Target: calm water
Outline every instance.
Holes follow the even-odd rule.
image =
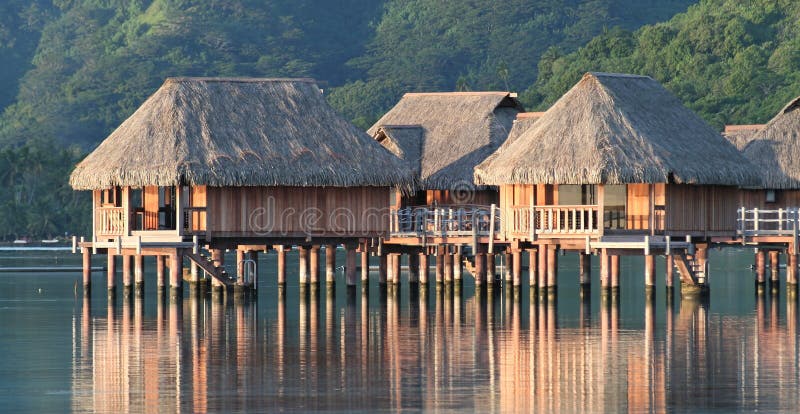
[[[0,411],[57,412],[185,411],[190,412],[283,411],[383,411],[416,410],[502,412],[782,411],[795,412],[800,401],[800,369],[797,301],[787,299],[782,285],[778,296],[757,297],[754,293],[751,250],[711,251],[712,291],[710,302],[682,301],[679,294],[668,304],[663,289],[663,260],[658,262],[659,282],[655,303],[645,301],[641,258],[622,258],[621,299],[615,304],[604,304],[596,288],[587,302],[578,299],[576,257],[563,256],[559,263],[559,297],[557,303],[530,301],[528,289],[521,290],[519,302],[497,290],[493,296],[477,295],[468,280],[458,296],[433,289],[421,295],[404,286],[398,294],[382,294],[374,283],[368,294],[347,291],[341,278],[335,291],[299,291],[294,277],[281,299],[274,283],[275,255],[260,255],[261,282],[258,301],[223,303],[209,298],[159,299],[150,281],[144,298],[107,300],[103,273],[94,274],[95,291],[90,299],[82,297],[78,273],[0,273]],[[79,258],[66,252],[5,252],[0,252],[0,266],[79,265]],[[148,268],[148,281],[154,277],[154,269]]]

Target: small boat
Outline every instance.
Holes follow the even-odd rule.
[[[28,244],[28,241],[26,240],[18,239],[13,241],[13,244],[17,245],[24,244]]]
[[[46,244],[51,244],[58,243],[61,241],[57,239],[48,239],[46,240],[41,240],[41,243]]]

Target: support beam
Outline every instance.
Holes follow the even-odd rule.
[[[437,248],[435,268],[436,278],[436,283],[438,284],[443,283],[444,279],[444,246],[440,246]]]
[[[667,289],[672,289],[674,286],[674,256],[670,254],[666,256],[666,262],[665,281]]]
[[[655,274],[656,270],[655,265],[655,255],[645,255],[645,267],[644,271],[645,275],[645,289],[654,289],[655,285]]]
[[[170,254],[170,287],[171,295],[176,296],[180,296],[182,292],[183,270],[183,258],[181,253],[178,250],[177,252]]]
[[[538,287],[538,249],[528,249],[529,263],[529,277],[529,283],[530,287]]]
[[[409,283],[418,283],[419,281],[420,268],[419,267],[419,255],[416,253],[411,253],[407,255],[408,261]]]
[[[548,255],[547,253],[548,249],[548,245],[539,245],[538,250],[538,288],[542,289],[547,287],[547,271]]]
[[[600,276],[601,288],[605,290],[611,288],[610,271],[610,258],[606,249],[602,249],[600,256]]]
[[[391,284],[396,285],[400,283],[401,267],[401,255],[398,253],[393,253],[389,255],[389,271],[387,281]]]
[[[84,247],[82,250],[82,264],[83,288],[84,294],[88,296],[91,291],[91,284],[92,250]]]
[[[357,254],[355,245],[345,245],[346,253],[345,271],[346,285],[349,286],[356,286],[358,278],[357,269]]]
[[[591,255],[587,254],[584,252],[579,252],[579,284],[582,286],[589,286],[591,283]]]
[[[797,285],[797,274],[798,270],[797,255],[791,253],[791,250],[787,256],[787,263],[786,270],[787,268],[786,274],[787,272],[786,279],[787,285]]]
[[[610,272],[611,280],[611,289],[618,289],[620,285],[620,256],[616,255],[612,255],[610,258],[611,268]]]
[[[337,245],[331,244],[326,244],[325,247],[325,259],[326,283],[330,285],[335,283],[336,261],[336,257]]]
[[[361,277],[362,287],[368,286],[369,280],[369,252],[365,249],[361,253]]]
[[[276,247],[277,261],[277,282],[278,286],[285,286],[286,282],[286,253],[287,247],[280,245]]]
[[[475,272],[474,277],[476,286],[481,286],[485,284],[486,276],[486,257],[485,253],[477,252],[479,253],[475,253],[475,263],[474,270]]]
[[[769,252],[770,266],[770,282],[774,284],[774,283],[778,283],[779,279],[779,272],[780,252],[777,250],[772,250]]]
[[[156,272],[157,286],[159,290],[163,289],[166,285],[165,256],[163,255],[156,255]]]
[[[759,249],[756,254],[755,261],[756,261],[755,265],[756,271],[756,282],[759,284],[764,284],[766,281],[766,251]]]
[[[428,282],[429,271],[429,267],[428,258],[427,252],[422,252],[418,254],[419,278],[419,282],[421,286],[426,286]]]
[[[116,263],[114,254],[109,251],[107,258],[107,286],[108,290],[112,291],[116,289]]]
[[[521,250],[513,250],[511,255],[512,265],[512,278],[513,286],[517,287],[521,286],[522,270]]]
[[[128,289],[132,288],[133,282],[133,276],[132,272],[133,262],[131,255],[122,255],[122,278],[123,288]]]
[[[320,267],[319,263],[320,247],[319,245],[312,245],[309,252],[309,280],[312,285],[318,285],[320,281]]]
[[[299,267],[298,271],[299,277],[299,283],[302,285],[307,285],[309,282],[309,248],[306,246],[298,246],[298,253]]]
[[[513,275],[512,271],[513,265],[513,258],[512,253],[507,249],[503,254],[503,258],[505,267],[503,273],[503,280],[509,285],[513,280]]]
[[[493,286],[496,281],[496,270],[495,253],[486,253],[486,280],[487,286]]]
[[[547,285],[548,289],[554,289],[557,285],[557,246],[553,245],[549,245],[547,248]]]
[[[461,284],[463,277],[463,267],[461,251],[461,247],[456,247],[456,251],[453,254],[453,280],[457,283]]]

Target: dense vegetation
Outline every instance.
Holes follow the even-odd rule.
[[[687,9],[695,0],[644,2],[633,0],[382,0],[212,0],[201,2],[175,0],[7,0],[0,4],[0,180],[0,240],[23,236],[44,237],[71,232],[87,234],[88,194],[71,192],[65,182],[72,165],[104,138],[169,76],[310,76],[319,80],[331,104],[364,129],[408,91],[505,89],[523,91],[522,98],[528,108],[546,108],[586,71],[599,70],[641,73],[654,76],[712,123],[763,122],[800,89],[800,64],[799,6],[788,0],[705,0]]]

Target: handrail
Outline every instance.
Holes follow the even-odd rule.
[[[460,205],[459,206],[415,207],[409,207],[391,210],[390,219],[390,234],[397,236],[409,236],[420,237],[424,236],[437,237],[480,235],[490,235],[491,226],[492,206]],[[495,233],[500,227],[500,216],[499,209],[495,209],[494,224]]]
[[[776,209],[762,209],[756,208],[748,209],[744,207],[740,207],[737,211],[737,235],[747,237],[771,235],[796,236],[800,225],[800,211],[798,208]]]
[[[544,206],[535,206],[511,207],[511,216],[505,227],[506,231],[512,234],[526,234],[533,238],[538,234],[591,234],[599,232],[600,221],[598,217],[599,206],[595,205],[548,205]]]
[[[97,207],[97,218],[96,229],[98,235],[107,236],[122,236],[126,235],[126,213],[124,207]]]

